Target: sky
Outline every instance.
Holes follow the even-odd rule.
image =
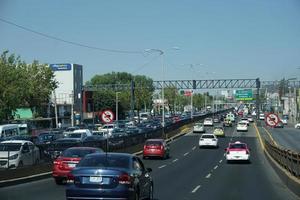
[[[300,78],[300,33],[300,0],[294,0],[184,0],[131,0],[50,0],[0,0],[0,52],[6,50],[19,56],[28,63],[37,60],[41,63],[75,63],[83,65],[84,70],[84,81],[90,80],[94,75],[112,72],[125,72],[148,76],[155,80],[186,80],[256,78],[263,80],[278,80],[284,78]],[[163,57],[159,52],[152,49],[157,49],[163,51]]]

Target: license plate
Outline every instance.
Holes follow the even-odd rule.
[[[69,166],[67,167],[73,168],[77,167],[75,166],[77,165],[72,163],[67,165]]]
[[[102,177],[96,176],[98,177],[90,177],[90,182],[95,183],[101,183],[102,181]]]

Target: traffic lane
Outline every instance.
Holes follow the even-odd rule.
[[[250,200],[254,199],[293,200],[300,199],[289,190],[277,175],[264,156],[260,147],[259,146],[257,138],[248,136],[246,137],[239,137],[238,139],[247,143],[251,149],[251,163],[238,163],[228,164],[224,161],[219,168],[213,171],[208,179],[202,179],[199,176],[199,182],[194,186],[202,186],[195,192],[190,194],[187,199],[194,200],[200,199],[201,197],[205,197],[207,199],[228,199],[233,200],[237,199]]]
[[[50,178],[46,179],[37,181],[9,187],[0,188],[0,199],[3,200],[42,200],[40,199],[47,200],[65,200],[65,186],[63,185],[59,185],[61,186],[56,185],[53,179]]]
[[[273,138],[276,142],[279,145],[285,148],[298,152],[300,152],[300,148],[299,144],[300,138],[300,130],[298,129],[286,127],[282,128],[272,128],[266,127],[266,128],[271,134]]]
[[[223,162],[224,150],[225,147],[228,143],[230,138],[221,138],[219,141],[220,148],[216,149],[200,149],[198,148],[188,154],[179,155],[177,162],[171,162],[167,164],[162,168],[153,169],[152,175],[154,182],[154,195],[155,199],[164,200],[164,199],[181,200],[188,199],[186,198],[194,186],[198,181],[195,177],[200,177],[204,178],[209,175],[210,171],[216,167],[219,163]],[[184,136],[187,137],[196,137],[194,136]]]

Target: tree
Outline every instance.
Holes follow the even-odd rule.
[[[179,94],[177,88],[175,87],[167,87],[164,89],[164,93],[165,99],[169,100],[168,101],[171,113],[174,113],[175,112],[175,108],[176,98]]]
[[[12,117],[12,113],[18,108],[23,107],[30,107],[33,111],[40,107],[42,103],[47,102],[49,98],[52,91],[57,87],[57,83],[54,79],[54,75],[50,68],[49,69],[46,65],[42,65],[35,61],[31,64],[27,64],[18,57],[13,54],[9,55],[9,51],[4,51],[0,58],[0,121],[8,120]]]

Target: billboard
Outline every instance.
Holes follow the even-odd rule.
[[[241,90],[236,90],[235,95],[235,99],[238,100],[244,101],[245,100],[253,100],[253,93],[252,89],[245,89]]]

